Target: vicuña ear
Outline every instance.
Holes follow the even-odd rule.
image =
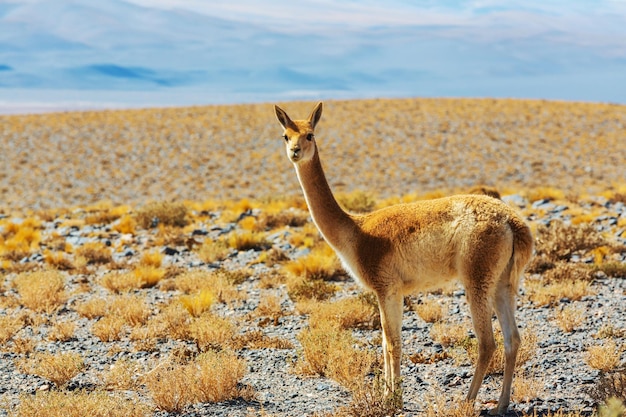
[[[292,121],[285,111],[279,107],[280,106],[275,105],[275,111],[277,118],[280,123],[285,129],[293,125]]]
[[[309,117],[309,121],[313,129],[316,125],[319,121],[321,117],[323,108],[323,103],[319,102],[316,106],[313,111]]]

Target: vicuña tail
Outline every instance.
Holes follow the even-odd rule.
[[[513,288],[519,288],[519,282],[524,271],[525,266],[527,265],[532,255],[534,246],[533,237],[529,227],[522,221],[516,218],[512,218],[509,222],[509,225],[513,233],[513,244],[512,265],[510,275],[510,282]]]

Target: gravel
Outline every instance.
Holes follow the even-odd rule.
[[[251,268],[252,274],[237,287],[245,296],[241,302],[232,305],[218,304],[213,308],[216,313],[233,320],[241,333],[258,329],[268,336],[289,340],[294,349],[241,349],[238,354],[247,361],[248,370],[241,384],[253,388],[255,400],[237,399],[216,404],[195,404],[179,414],[155,411],[154,416],[164,417],[177,416],[249,416],[262,411],[275,416],[297,416],[328,412],[351,402],[351,393],[336,382],[327,378],[304,376],[295,372],[292,365],[299,354],[298,333],[307,327],[307,317],[295,313],[295,306],[283,285],[270,289],[259,289],[258,276],[279,267],[253,263],[260,253],[254,250],[235,252],[221,263],[205,264],[185,246],[164,245],[155,247],[164,254],[164,265],[203,270]],[[604,343],[594,336],[605,325],[622,332],[616,341],[624,347],[626,324],[626,280],[599,276],[591,286],[593,294],[575,302],[563,298],[556,307],[538,307],[531,303],[522,288],[518,303],[518,324],[522,331],[537,335],[537,349],[529,361],[519,366],[517,372],[539,383],[537,398],[513,402],[511,415],[556,410],[592,412],[594,405],[589,393],[601,374],[586,363],[585,352],[589,346]],[[169,339],[160,341],[154,351],[137,351],[127,336],[116,342],[102,342],[89,331],[94,321],[79,316],[72,308],[77,303],[96,296],[105,297],[109,293],[96,282],[107,270],[101,266],[86,274],[68,275],[68,292],[72,294],[65,306],[41,323],[29,325],[19,332],[19,338],[32,338],[36,343],[35,351],[79,353],[85,360],[86,369],[71,381],[66,389],[92,390],[103,386],[102,374],[120,359],[129,359],[144,365],[146,372],[168,359],[173,352],[183,349],[196,350],[191,342]],[[428,354],[452,350],[433,341],[430,335],[431,325],[420,319],[415,312],[406,308],[403,322],[403,346],[404,416],[419,416],[433,396],[455,400],[465,396],[474,370],[467,360],[452,357],[433,364],[415,364],[407,358],[418,352]],[[42,240],[56,233],[75,247],[97,240],[109,243],[112,247],[125,246],[125,250],[116,253],[115,261],[134,262],[147,250],[153,250],[153,231],[141,231],[134,235],[115,233],[110,226],[63,227],[57,219],[43,223]],[[0,348],[0,394],[8,406],[16,406],[20,395],[54,389],[46,379],[20,372],[16,365],[25,355],[12,353],[9,342]],[[520,195],[506,196],[505,201],[519,206],[533,224],[548,223],[557,219],[568,221],[566,206],[542,199],[530,204]],[[459,288],[449,295],[435,294],[415,295],[411,299],[414,304],[425,298],[434,298],[447,307],[446,323],[469,323],[469,315],[463,289]],[[599,230],[612,234],[612,238],[624,244],[623,230],[616,230],[617,219],[626,218],[626,209],[622,203],[609,203],[598,197],[605,210],[593,222]],[[278,295],[285,315],[275,323],[265,323],[251,314],[266,294]],[[561,331],[553,320],[556,311],[572,304],[584,310],[585,322],[571,333]],[[78,326],[74,338],[66,342],[51,342],[46,338],[50,328],[47,321],[70,320]],[[499,394],[501,374],[487,377],[478,396],[479,409],[492,408]],[[237,222],[218,227],[209,222],[197,225],[188,235],[199,241],[237,230]],[[156,312],[159,305],[177,296],[176,292],[152,288],[139,290]],[[307,254],[288,243],[289,231],[270,234],[271,246],[282,248],[293,259]],[[373,343],[380,359],[380,330],[355,330],[354,334],[360,340]],[[340,282],[338,298],[356,295],[361,291],[353,281]],[[44,264],[42,253],[38,252],[20,261],[31,266]],[[4,273],[6,296],[13,294],[10,283],[16,273]],[[138,399],[151,404],[149,393],[144,389],[139,389]],[[580,206],[589,211],[599,205],[581,202]],[[77,289],[86,283],[91,284],[87,293]],[[621,253],[621,260],[626,262],[626,254]],[[7,416],[7,411],[0,411],[0,416]]]

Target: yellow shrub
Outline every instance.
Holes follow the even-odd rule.
[[[191,337],[195,342],[200,352],[204,352],[210,349],[222,349],[228,346],[233,340],[235,333],[235,326],[230,320],[208,313],[193,320],[189,327]]]
[[[532,202],[545,199],[548,200],[561,200],[565,199],[565,193],[561,190],[555,188],[549,187],[538,187],[528,192],[528,201]]]
[[[148,405],[124,395],[116,396],[107,392],[99,391],[88,392],[80,390],[74,391],[37,391],[36,395],[24,394],[20,396],[19,405],[9,412],[9,417],[80,417],[91,416],[96,417],[105,415],[109,417],[146,417],[151,411]]]
[[[114,230],[122,234],[135,234],[136,222],[133,216],[126,214],[121,217],[113,226]]]
[[[112,256],[111,249],[101,242],[98,241],[94,242],[88,242],[75,250],[77,255],[85,258],[89,264],[103,264],[111,262],[113,260]]]
[[[63,386],[73,378],[80,373],[84,366],[84,360],[79,354],[73,353],[69,353],[53,354],[45,352],[39,352],[31,357],[23,361],[19,364],[19,368],[25,373],[37,375],[50,381],[58,387]]]
[[[185,227],[188,223],[188,209],[183,203],[163,202],[156,202],[148,204],[137,211],[135,218],[137,222],[142,228],[146,229],[154,227],[158,225],[162,225],[178,227]]]
[[[17,290],[23,305],[35,311],[51,313],[61,306],[68,299],[64,289],[65,285],[65,280],[61,273],[54,271],[37,271],[19,274],[13,282]]]
[[[251,216],[247,216],[242,219],[239,223],[239,225],[242,229],[250,231],[256,230],[256,226],[257,222],[255,217]]]
[[[157,268],[161,266],[164,257],[163,253],[156,251],[151,251],[147,252],[144,252],[140,260],[140,265],[151,266]]]
[[[588,364],[593,368],[603,371],[610,371],[616,368],[619,364],[621,355],[624,350],[625,346],[618,346],[614,339],[605,339],[602,345],[590,346],[588,347],[585,359]]]
[[[267,240],[265,234],[261,232],[245,231],[232,233],[227,240],[229,246],[238,250],[246,251],[249,250],[265,250],[270,248],[271,244]]]
[[[10,340],[15,334],[21,330],[24,325],[24,321],[21,318],[9,316],[0,316],[0,344],[3,344]]]
[[[304,374],[317,374],[332,378],[349,389],[359,385],[370,370],[374,362],[374,354],[367,350],[355,346],[355,341],[350,331],[340,329],[333,322],[313,328],[308,328],[304,330],[297,336],[302,346],[302,356],[296,366]]]
[[[215,296],[211,290],[204,288],[194,294],[190,295],[184,295],[179,298],[179,301],[192,316],[196,317],[200,316],[203,312],[208,311],[211,307],[215,300]]]
[[[165,276],[166,272],[165,270],[157,266],[141,264],[136,267],[133,271],[135,277],[140,288],[148,288],[153,287]]]
[[[307,255],[285,264],[285,269],[294,276],[301,277],[307,280],[322,280],[326,281],[337,280],[343,280],[347,278],[347,275],[343,269],[339,260],[330,246],[324,243],[317,246]]]
[[[218,352],[207,352],[200,355],[192,363],[179,365],[171,364],[159,368],[149,374],[145,381],[150,394],[158,409],[166,411],[179,413],[187,406],[196,402],[219,402],[234,398],[242,394],[238,386],[246,371],[246,362],[229,351],[222,351]]]
[[[361,298],[356,297],[352,297],[333,302],[325,302],[319,303],[313,308],[309,318],[309,323],[311,327],[318,327],[330,323],[336,323],[340,329],[361,328],[372,328],[373,324],[376,320],[378,311],[374,306],[368,303]]]

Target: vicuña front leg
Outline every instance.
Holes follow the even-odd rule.
[[[388,395],[393,397],[398,407],[402,407],[401,383],[400,376],[401,354],[401,335],[403,304],[403,296],[395,294],[386,296],[378,297],[382,331],[383,331],[382,344],[384,361],[385,381],[386,385],[385,390]]]

